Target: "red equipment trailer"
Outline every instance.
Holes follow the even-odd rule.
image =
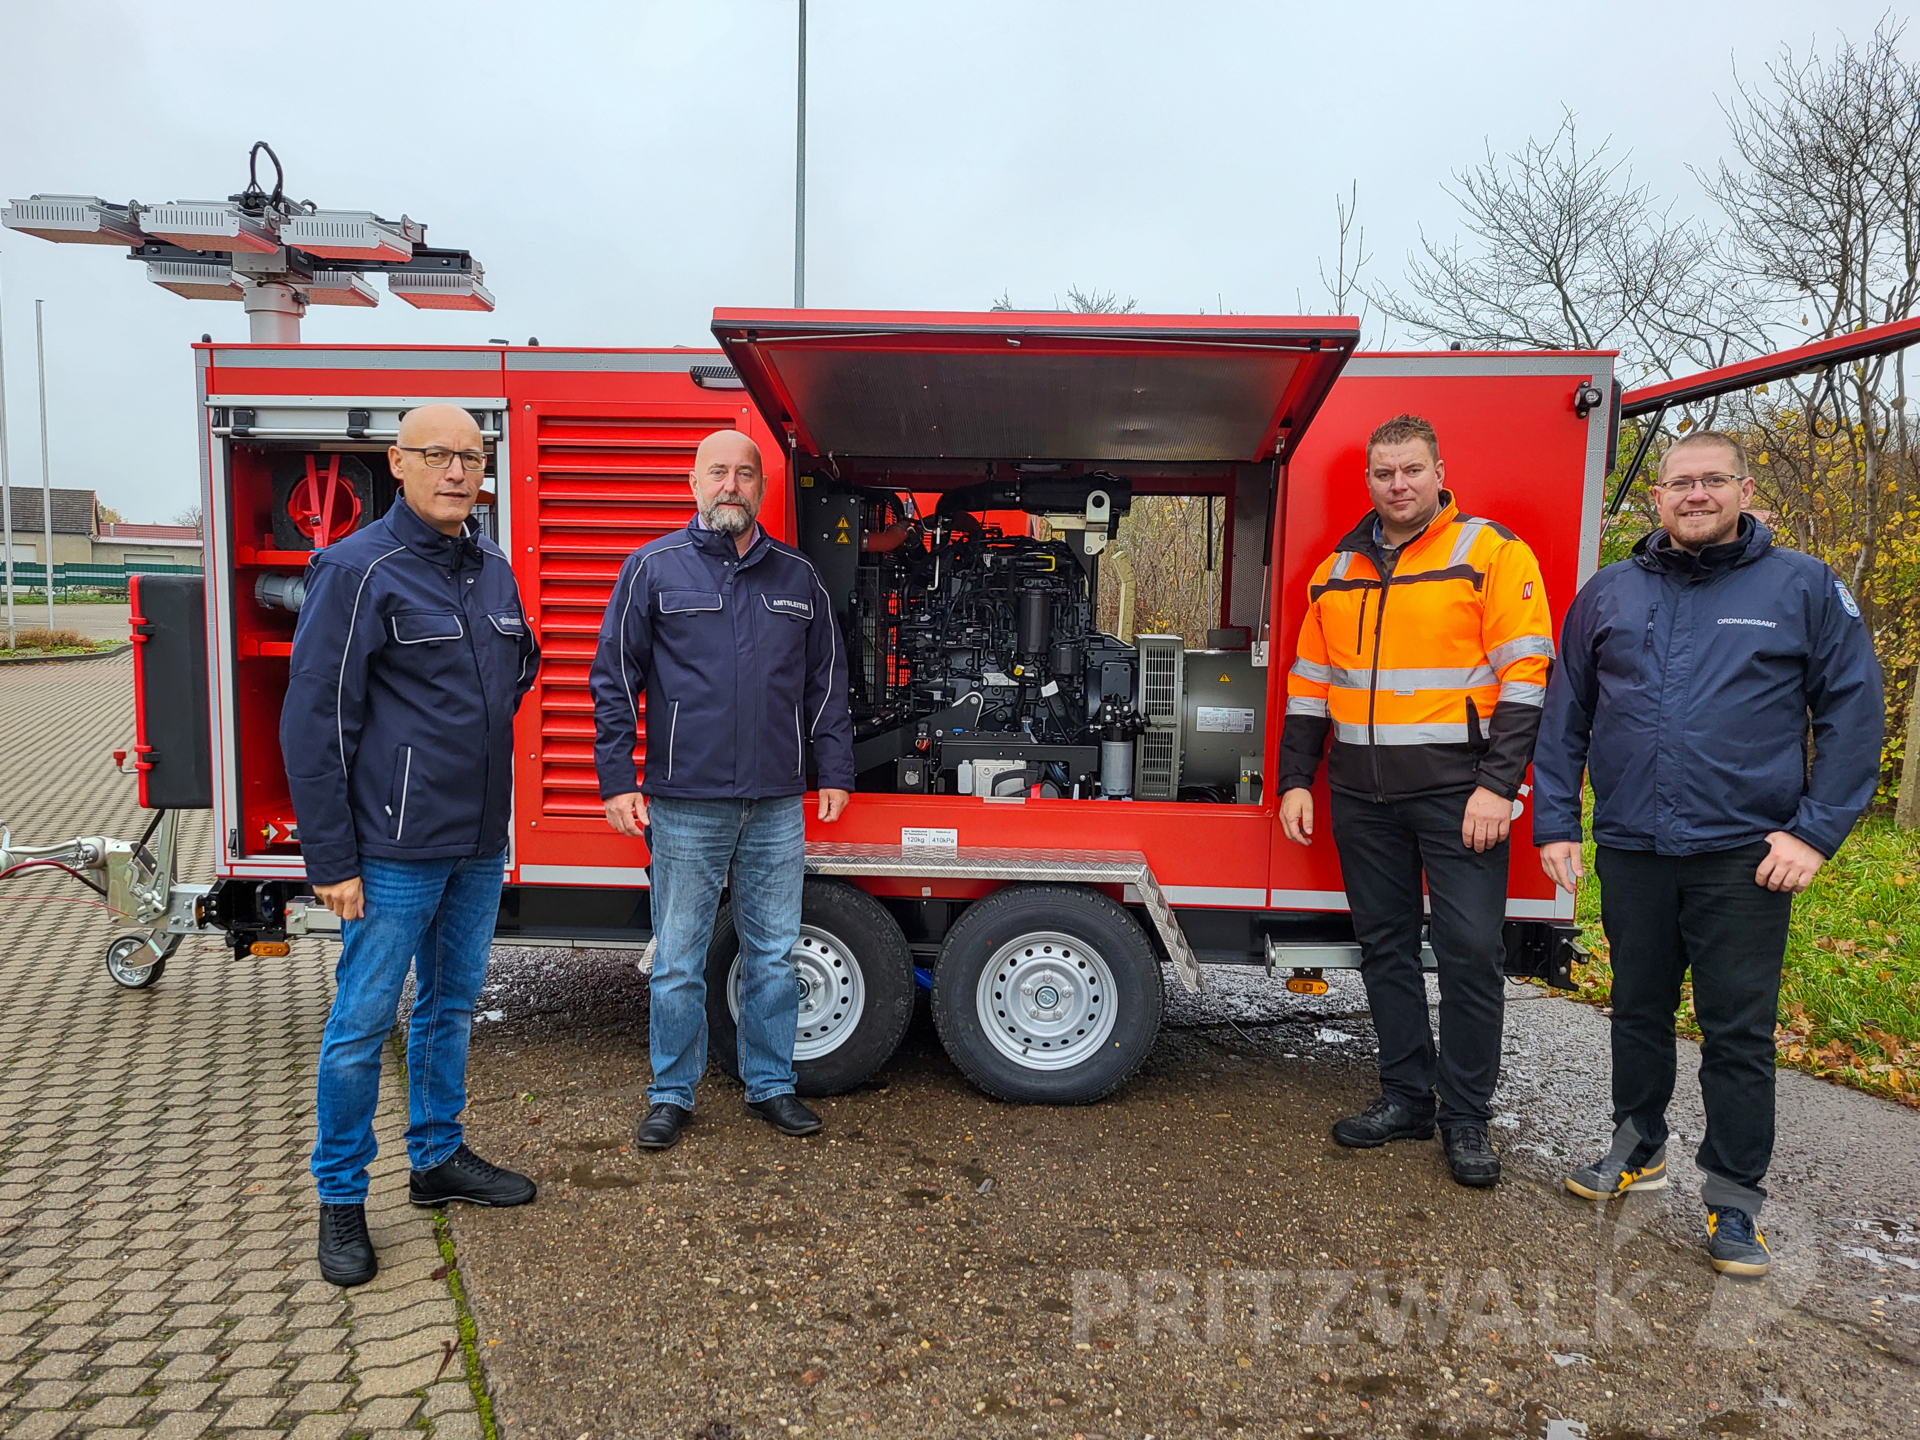
[[[510,555],[546,658],[516,722],[515,809],[498,939],[508,944],[643,948],[650,936],[645,848],[609,830],[597,794],[588,667],[615,572],[626,553],[688,520],[690,456],[705,433],[735,427],[760,443],[770,479],[762,523],[814,557],[850,647],[861,788],[838,825],[810,825],[798,1067],[803,1093],[845,1088],[882,1066],[904,1030],[914,976],[930,988],[943,1043],[976,1085],[1003,1098],[1078,1102],[1109,1093],[1144,1057],[1160,1021],[1162,961],[1197,989],[1209,964],[1261,965],[1308,993],[1358,957],[1331,840],[1303,849],[1283,840],[1269,791],[1308,572],[1365,509],[1363,440],[1379,420],[1412,411],[1435,423],[1460,506],[1514,529],[1538,554],[1556,619],[1595,567],[1619,402],[1609,353],[1356,352],[1356,322],[1324,318],[718,310],[718,351],[223,345],[195,346],[206,525],[205,655],[216,883],[172,889],[164,932],[222,929],[235,949],[278,954],[288,937],[338,928],[308,895],[277,737],[302,572],[315,539],[337,538],[391,503],[383,452],[408,407],[448,400],[476,413],[492,462],[484,521]],[[1221,575],[1218,645],[1189,651],[1174,637],[1100,635],[1090,617],[1120,518],[1140,496],[1207,495]],[[1524,791],[1516,807],[1508,912],[1509,972],[1570,983],[1573,908],[1534,863]],[[142,783],[193,749],[191,710],[142,681]],[[716,1058],[731,1064],[730,927],[722,923],[709,958]],[[119,956],[122,984],[152,983],[172,945],[160,931]],[[1028,516],[1046,517],[1055,539],[1027,539]]]

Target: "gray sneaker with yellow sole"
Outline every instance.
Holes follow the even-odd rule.
[[[1564,1185],[1570,1192],[1588,1199],[1603,1201],[1631,1191],[1663,1189],[1667,1184],[1665,1145],[1648,1142],[1627,1122],[1616,1134],[1613,1145],[1605,1155],[1565,1176]]]

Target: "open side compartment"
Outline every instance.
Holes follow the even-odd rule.
[[[848,645],[856,766],[862,792],[997,799],[1261,802],[1270,677],[1261,670],[1281,470],[1358,339],[1353,322],[1334,320],[1048,315],[897,315],[719,311],[713,329],[770,427],[790,435],[795,453],[798,545],[814,560]],[[1189,653],[1179,636],[1104,633],[1097,622],[1102,588],[1124,582],[1103,560],[1138,496],[1207,496],[1210,551],[1215,504],[1220,514],[1222,605],[1207,627],[1220,644]]]
[[[279,742],[280,717],[289,680],[293,637],[305,594],[307,564],[314,552],[353,533],[385,514],[399,491],[386,459],[387,438],[334,438],[318,430],[283,438],[233,433],[237,419],[215,411],[216,432],[224,428],[229,553],[232,557],[229,650],[236,765],[233,788],[237,804],[233,858],[298,855],[298,832]],[[488,534],[493,534],[493,440],[488,438],[489,469],[475,514]]]

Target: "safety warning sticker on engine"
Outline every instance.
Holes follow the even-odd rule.
[[[1255,710],[1250,708],[1215,707],[1196,707],[1196,730],[1206,733],[1251,734],[1254,730]]]

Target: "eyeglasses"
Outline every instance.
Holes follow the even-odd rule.
[[[1713,493],[1721,492],[1729,487],[1738,485],[1749,477],[1718,473],[1708,475],[1653,481],[1653,486],[1671,495],[1684,495],[1689,493],[1698,485]]]
[[[465,471],[471,473],[482,473],[486,465],[486,457],[483,453],[470,451],[457,451],[436,447],[421,447],[395,446],[401,450],[421,455],[425,466],[430,469],[441,470],[448,468],[457,456]]]

